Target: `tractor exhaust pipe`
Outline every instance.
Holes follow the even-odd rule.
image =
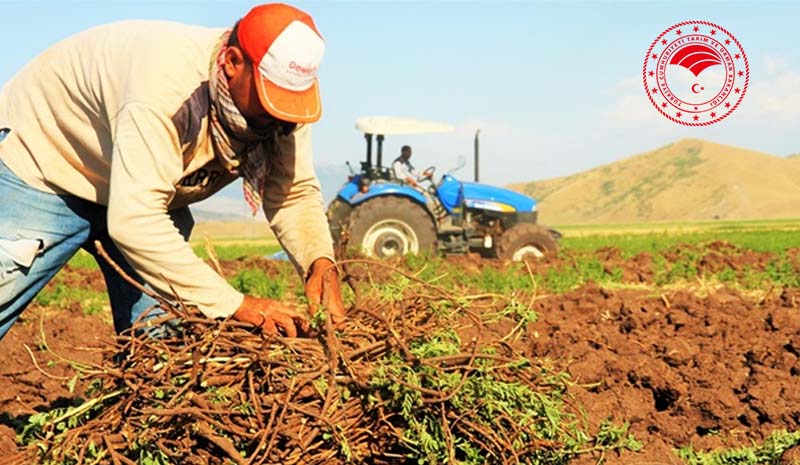
[[[377,138],[377,166],[379,169],[382,168],[383,142],[384,140],[384,135],[380,134],[378,134],[376,140]]]
[[[474,143],[474,180],[476,183],[479,182],[479,139],[480,129],[478,129],[475,134]]]
[[[372,146],[373,136],[372,134],[366,133],[364,136],[366,140],[367,144],[366,143],[367,169],[371,169],[372,165]]]

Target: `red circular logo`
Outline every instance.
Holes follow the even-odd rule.
[[[746,55],[740,43],[730,32],[718,25],[704,21],[689,21],[677,24],[662,32],[649,47],[643,68],[643,83],[650,100],[662,115],[677,123],[690,126],[705,126],[718,122],[732,113],[740,104],[746,92],[749,81],[749,66]]]

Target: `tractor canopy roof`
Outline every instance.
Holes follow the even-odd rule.
[[[425,133],[448,132],[453,131],[453,126],[448,124],[407,118],[386,116],[360,117],[356,122],[355,128],[366,134],[381,135],[410,134],[420,134]]]

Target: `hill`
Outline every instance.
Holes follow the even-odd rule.
[[[549,224],[630,223],[660,221],[769,219],[800,217],[800,164],[797,157],[787,158],[696,139],[684,139],[656,150],[566,177],[508,186],[532,196],[539,201],[541,220]]]

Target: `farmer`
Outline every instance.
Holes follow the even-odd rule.
[[[405,145],[401,149],[401,154],[393,161],[392,168],[396,178],[414,187],[418,187],[418,180],[415,168],[411,165],[410,160],[412,153],[411,146]]]
[[[276,301],[240,294],[195,255],[187,241],[193,225],[188,205],[206,198],[241,176],[246,200],[254,214],[262,207],[271,227],[303,279],[312,308],[324,303],[337,323],[345,317],[333,261],[333,252],[318,181],[311,165],[311,125],[322,116],[317,73],[325,46],[311,16],[288,5],[269,4],[255,7],[229,31],[158,21],[129,21],[100,26],[64,40],[38,56],[7,83],[0,93],[0,276],[0,339],[38,292],[81,247],[95,256],[105,278],[117,333],[124,331],[155,302],[126,282],[101,258],[93,244],[96,239],[126,272],[162,295],[171,296],[170,283],[183,301],[195,306],[210,318],[231,318],[259,326],[266,332],[295,336],[308,320]]]

